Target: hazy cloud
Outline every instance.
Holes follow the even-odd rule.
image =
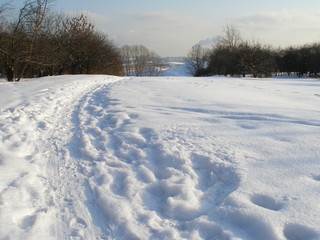
[[[125,14],[129,19],[142,23],[159,24],[164,25],[168,23],[175,27],[187,27],[194,24],[194,23],[201,22],[199,19],[176,12],[172,11],[153,11],[149,12],[126,12]]]
[[[67,15],[78,15],[82,13],[89,17],[89,20],[93,22],[98,30],[105,32],[120,46],[126,44],[130,45],[137,44],[145,45],[145,46],[163,56],[177,56],[186,55],[190,48],[202,38],[206,38],[208,36],[208,32],[212,28],[211,24],[198,18],[173,11],[150,11],[146,12],[140,11],[126,11],[117,13],[116,15],[108,16],[87,11],[82,11],[78,12],[68,12]]]
[[[82,14],[88,17],[90,21],[91,21],[95,24],[100,25],[105,24],[111,19],[108,16],[91,12],[84,10],[83,11],[71,12],[66,12],[67,15],[74,16],[80,16],[78,15]]]
[[[218,36],[214,37],[205,39],[199,41],[198,44],[206,48],[210,48],[217,42],[219,37]]]
[[[230,20],[237,25],[242,28],[254,29],[258,30],[273,29],[308,29],[306,28],[320,29],[319,25],[319,21],[320,13],[319,11],[309,12],[311,11],[285,10],[280,10],[282,11],[263,12],[246,15],[238,16]]]
[[[199,41],[199,39],[206,37],[209,29],[211,29],[210,24],[198,18],[182,14],[178,12],[170,11],[132,12],[127,11],[121,15],[122,21],[126,22],[126,29],[121,31],[122,25],[116,30],[117,34],[117,40],[123,44],[142,44],[151,49],[164,56],[174,56],[185,55],[194,44]]]
[[[319,41],[320,39],[320,27],[319,23],[320,15],[320,11],[316,10],[315,11],[297,10],[288,10],[284,9],[277,11],[261,12],[250,14],[237,16],[230,19],[230,22],[239,28],[242,33],[248,37],[253,37],[264,40],[267,43],[280,46],[284,46],[300,44]]]

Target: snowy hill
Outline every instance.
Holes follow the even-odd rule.
[[[163,77],[125,78],[118,77],[81,75],[54,77],[11,83],[0,82],[0,239],[219,239],[269,240],[320,239],[320,167],[319,162],[320,150],[320,81],[309,79],[279,79]]]

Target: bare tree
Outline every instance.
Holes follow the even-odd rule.
[[[223,31],[223,35],[219,37],[218,38],[217,45],[231,48],[237,48],[243,41],[239,30],[235,27],[231,25],[226,25]]]
[[[188,72],[194,76],[198,76],[203,75],[207,66],[208,54],[208,50],[204,49],[200,44],[198,44],[192,47],[192,48],[189,52],[185,61],[186,63],[187,68]]]
[[[130,46],[126,45],[121,47],[120,51],[122,59],[123,67],[124,74],[128,76],[132,75],[139,76],[155,76],[159,75],[163,65],[160,56],[154,52],[141,45],[136,45]]]
[[[63,21],[63,28],[59,37],[59,44],[62,57],[62,72],[74,74],[79,74],[102,73],[107,74],[120,75],[122,71],[121,66],[121,61],[120,56],[113,42],[109,39],[107,35],[97,32],[93,24],[89,22],[87,17],[84,14],[76,17],[68,18]]]
[[[133,60],[132,58],[133,54],[132,47],[128,45],[126,45],[122,47],[121,46],[120,51],[123,67],[123,74],[127,76],[133,75],[134,71],[132,60]]]
[[[9,9],[10,5],[8,2],[2,1],[2,3],[0,5],[0,44],[3,44],[4,42],[5,36],[4,32],[5,26],[5,20],[4,13]],[[3,54],[2,49],[4,47],[0,47],[0,77],[3,77],[4,74],[3,73],[5,70],[4,62],[2,60],[2,56]]]
[[[18,75],[18,79],[19,79],[24,76],[24,74],[27,68],[32,60],[33,55],[37,38],[39,34],[48,9],[48,0],[38,0],[29,3],[27,8],[26,23],[27,33],[30,37],[27,52],[26,58],[19,76]]]
[[[63,52],[60,46],[61,38],[61,31],[63,28],[64,15],[60,14],[56,14],[52,13],[47,16],[44,20],[41,32],[37,39],[37,46],[34,53],[34,58],[36,61],[32,62],[32,70],[37,71],[33,73],[31,71],[29,74],[34,76],[38,76],[53,75],[61,74],[61,64],[63,56],[62,52]]]
[[[151,51],[149,55],[148,65],[150,65],[149,67],[144,70],[144,75],[149,76],[158,76],[160,73],[163,67],[163,63],[161,57],[157,54],[155,52]]]
[[[32,60],[36,40],[41,28],[43,21],[48,10],[48,6],[49,0],[28,0],[20,10],[18,17],[12,24],[8,24],[1,33],[0,56],[3,65],[5,69],[5,73],[8,81],[19,81],[24,74]]]
[[[1,18],[5,11],[7,11],[9,9],[11,5],[10,5],[9,1],[2,1],[2,3],[0,5],[0,16]]]
[[[223,34],[219,37],[210,54],[208,67],[208,71],[212,73],[212,74],[231,75],[231,76],[241,74],[238,67],[239,63],[239,48],[243,41],[240,33],[238,29],[233,26],[228,25],[224,29]]]

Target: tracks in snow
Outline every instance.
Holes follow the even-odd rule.
[[[63,234],[82,239],[146,239],[150,238],[159,239],[189,239],[198,234],[204,238],[215,238],[222,239],[228,238],[229,233],[214,223],[214,211],[224,198],[237,188],[240,180],[238,172],[230,160],[233,156],[217,148],[209,152],[198,148],[194,140],[197,136],[192,133],[184,133],[183,129],[167,129],[164,135],[151,128],[139,126],[139,114],[123,109],[118,100],[111,97],[110,92],[110,85],[100,87],[84,96],[76,107],[72,115],[73,135],[70,142],[66,146],[65,160],[66,164],[60,171],[65,188],[60,194],[64,196],[60,204],[65,207],[65,211],[62,215],[62,221],[72,226],[70,232]]]
[[[104,218],[98,219],[99,212],[95,212],[90,203],[94,195],[89,186],[87,172],[85,172],[85,166],[89,159],[85,154],[84,149],[86,145],[85,136],[82,131],[82,123],[80,122],[79,115],[84,109],[91,97],[95,92],[99,92],[102,89],[106,89],[117,83],[108,83],[104,84],[100,84],[86,92],[79,98],[77,99],[77,103],[72,105],[72,108],[66,109],[65,113],[61,115],[53,131],[48,139],[52,153],[49,158],[49,164],[48,169],[51,170],[52,188],[56,190],[55,195],[56,214],[58,219],[56,226],[56,239],[100,239],[100,235],[105,235],[101,231],[102,227],[99,225],[104,222]]]
[[[101,77],[96,81],[88,76],[88,81],[78,82],[79,81],[61,82],[61,88],[57,84],[50,88],[44,88],[34,92],[23,102],[0,111],[0,174],[1,178],[0,191],[0,204],[1,238],[8,239],[67,239],[60,238],[57,230],[61,223],[57,221],[57,217],[60,213],[57,205],[58,193],[62,182],[59,168],[64,169],[64,149],[63,144],[68,141],[71,126],[68,122],[71,110],[81,95],[101,84]],[[115,79],[109,79],[105,82],[111,82]],[[29,82],[35,86],[37,82]]]

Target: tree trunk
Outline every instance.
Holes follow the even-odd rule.
[[[14,80],[14,73],[13,69],[9,68],[7,68],[6,71],[6,75],[8,82],[13,82]]]

